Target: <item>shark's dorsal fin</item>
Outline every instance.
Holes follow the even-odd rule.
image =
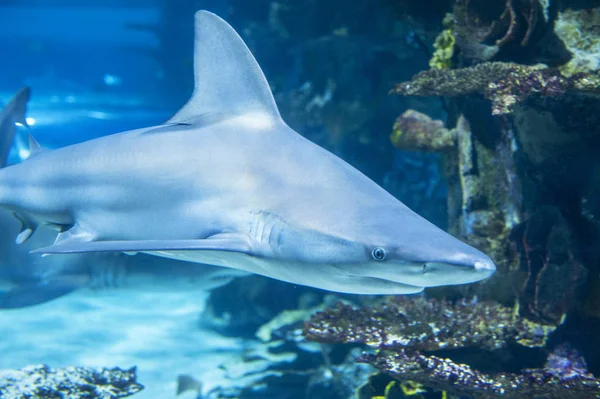
[[[207,11],[198,11],[195,15],[194,69],[195,88],[190,100],[166,123],[182,123],[189,124],[202,123],[208,117],[217,120],[226,117],[245,116],[262,120],[275,122],[280,120],[280,115],[267,81],[259,65],[242,39],[229,24],[216,15]]]

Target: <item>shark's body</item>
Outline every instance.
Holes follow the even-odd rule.
[[[38,250],[43,253],[104,252],[143,252],[170,258],[231,267],[291,282],[341,292],[368,294],[414,293],[427,286],[467,283],[488,277],[496,269],[490,258],[425,221],[349,164],[300,136],[282,121],[263,73],[242,40],[229,25],[213,14],[201,10],[196,15],[195,70],[197,86],[190,101],[164,125],[116,134],[53,151],[35,153],[23,163],[0,170],[0,206],[14,213],[24,224],[19,240],[24,242],[39,223],[54,226],[61,231],[54,245]]]

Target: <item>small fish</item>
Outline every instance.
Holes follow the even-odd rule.
[[[296,133],[282,120],[266,79],[256,60],[235,30],[215,14],[200,10],[195,17],[195,44],[194,67],[196,87],[189,101],[165,124],[111,135],[51,151],[41,151],[23,162],[0,170],[0,205],[22,221],[23,231],[34,230],[40,225],[49,225],[59,232],[53,245],[35,249],[35,253],[54,254],[101,252],[141,252],[162,257],[233,268],[293,283],[339,292],[362,294],[403,294],[420,292],[425,287],[476,282],[492,275],[496,267],[489,257],[426,221],[348,163]]]
[[[190,391],[194,391],[198,394],[197,399],[203,399],[201,394],[202,390],[202,384],[197,380],[193,377],[188,375],[179,375],[177,379],[177,390],[176,395],[178,396],[183,393]]]

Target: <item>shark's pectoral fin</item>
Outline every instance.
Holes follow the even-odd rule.
[[[91,252],[157,252],[180,251],[200,251],[207,250],[250,253],[251,248],[250,241],[246,236],[234,234],[218,234],[205,239],[173,240],[148,240],[126,241],[101,241],[79,242],[70,241],[64,242],[58,242],[51,246],[30,251],[33,253],[52,254],[82,253]]]
[[[20,286],[9,291],[0,291],[0,309],[14,309],[37,305],[59,298],[77,289],[81,288],[81,285],[71,281],[55,280],[57,281],[46,281]]]

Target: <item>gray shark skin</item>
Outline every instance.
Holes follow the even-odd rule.
[[[346,293],[367,294],[396,294],[420,292],[425,287],[469,283],[489,277],[496,269],[488,256],[455,238],[426,221],[349,164],[294,132],[281,118],[266,79],[244,42],[226,22],[210,12],[198,11],[195,17],[195,89],[188,103],[165,124],[111,135],[52,151],[37,151],[26,161],[0,170],[0,206],[14,213],[24,226],[19,241],[25,241],[38,224],[48,225],[60,231],[54,244],[33,252],[52,254],[96,252],[142,252],[169,258],[230,267],[297,284]]]

